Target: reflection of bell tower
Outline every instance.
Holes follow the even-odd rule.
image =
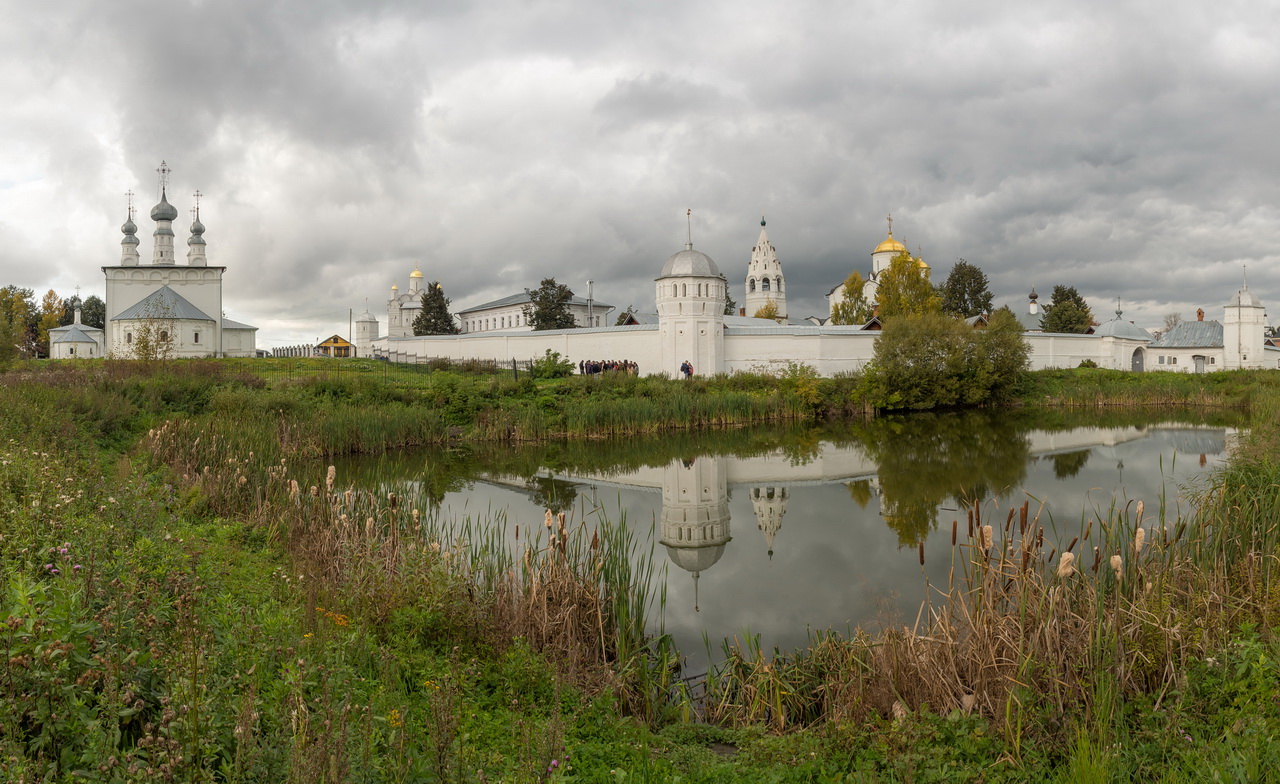
[[[786,512],[787,491],[785,487],[757,487],[751,488],[751,500],[754,513],[758,522],[758,528],[764,535],[768,549],[768,554],[771,560],[773,554],[775,534],[780,530],[782,519]]]
[[[695,610],[697,610],[697,590],[700,573],[718,562],[723,554],[725,545],[730,541],[728,497],[724,459],[703,456],[694,460],[674,460],[664,469],[663,480],[660,542],[665,545],[672,563],[693,574],[695,590]]]

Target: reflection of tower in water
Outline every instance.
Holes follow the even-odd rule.
[[[769,559],[773,554],[775,536],[781,527],[782,519],[786,512],[786,505],[788,494],[786,487],[764,487],[756,486],[751,489],[751,500],[754,513],[758,523],[758,528],[764,535],[767,545]]]
[[[666,547],[670,561],[692,574],[694,580],[695,610],[698,610],[698,581],[702,572],[718,562],[723,555],[725,545],[730,541],[728,497],[725,462],[722,458],[704,457],[691,460],[673,460],[663,471],[661,527],[661,543]]]

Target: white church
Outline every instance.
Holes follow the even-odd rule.
[[[753,313],[770,301],[778,308],[779,321],[723,314],[728,282],[718,265],[690,242],[666,260],[655,279],[656,316],[634,318],[626,325],[538,331],[516,323],[448,336],[413,336],[404,331],[395,289],[389,308],[389,322],[397,325],[390,335],[380,336],[377,319],[366,310],[356,325],[357,354],[383,356],[393,361],[420,362],[435,358],[451,359],[526,360],[553,350],[572,362],[604,358],[625,358],[637,363],[640,373],[675,376],[683,361],[691,362],[698,375],[739,372],[778,372],[792,363],[804,363],[825,376],[862,369],[873,357],[879,326],[878,319],[861,326],[787,322],[786,285],[781,265],[762,218],[760,233],[746,262],[744,313]],[[1015,313],[1024,325],[1032,369],[1076,367],[1086,361],[1111,369],[1201,372],[1217,369],[1280,367],[1280,350],[1264,345],[1265,316],[1262,304],[1245,285],[1225,308],[1219,332],[1178,337],[1177,329],[1155,340],[1151,334],[1124,319],[1121,311],[1088,334],[1045,333],[1039,329],[1039,308],[1033,291],[1024,313]],[[871,270],[863,296],[874,302],[877,278],[906,247],[893,236],[891,223],[888,235],[871,253]],[[842,285],[829,294],[832,307],[840,301]],[[928,266],[920,262],[921,274],[928,274]]]
[[[256,353],[256,328],[225,317],[222,280],[227,267],[209,264],[199,208],[200,192],[195,192],[185,265],[176,263],[173,224],[179,213],[167,199],[169,169],[163,161],[159,169],[159,199],[149,214],[154,223],[151,262],[142,264],[131,192],[127,219],[122,228],[120,264],[102,267],[105,278],[106,330],[102,332],[96,356],[135,357],[140,339],[163,342],[172,358],[253,357]]]

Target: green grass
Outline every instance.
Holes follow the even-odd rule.
[[[1035,593],[1042,571],[1005,585],[1017,562],[963,560],[984,592],[980,610],[1026,631],[1015,668],[991,667],[993,689],[1009,676],[1028,682],[964,711],[939,688],[940,650],[910,636],[816,637],[808,650],[780,658],[745,644],[732,649],[704,704],[673,689],[670,648],[644,637],[645,619],[661,608],[662,596],[632,590],[650,582],[644,554],[652,545],[615,520],[594,543],[581,526],[537,523],[520,552],[499,544],[502,519],[423,520],[426,499],[349,497],[327,487],[306,456],[383,449],[436,439],[441,428],[554,434],[572,427],[644,432],[658,414],[641,406],[660,398],[701,426],[756,417],[813,417],[823,409],[760,377],[664,384],[647,378],[537,383],[436,371],[402,383],[377,378],[377,364],[343,377],[276,378],[247,361],[142,367],[127,363],[26,363],[0,381],[0,776],[4,781],[358,781],[518,781],[995,781],[1268,780],[1280,761],[1280,645],[1273,633],[1280,605],[1274,570],[1280,512],[1277,416],[1270,373],[1215,374],[1201,379],[1096,379],[1090,371],[1033,375],[1029,383],[1053,388],[1037,400],[1072,407],[1111,401],[1252,405],[1252,432],[1214,482],[1197,520],[1149,535],[1142,555],[1132,555],[1137,510],[1125,509],[1095,528],[1088,545],[1126,554],[1120,579],[1085,559],[1067,591]],[[1071,634],[1032,624],[1050,600]],[[309,476],[294,495],[288,479]]]

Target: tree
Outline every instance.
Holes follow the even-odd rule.
[[[960,258],[952,269],[940,290],[942,312],[963,318],[991,313],[993,296],[990,290],[987,277],[980,268]]]
[[[958,319],[935,312],[903,315],[885,322],[884,330],[876,342],[873,359],[863,376],[862,384],[868,400],[879,409],[923,409],[977,404],[1007,396],[1019,381],[1028,364],[1030,348],[1023,337],[1021,326],[1012,312],[1005,309],[993,314],[987,329],[974,329]]]
[[[445,296],[440,281],[431,281],[421,297],[422,309],[413,322],[412,327],[414,335],[439,335],[456,334],[460,331],[448,309],[451,299]]]
[[[1052,293],[1051,302],[1045,306],[1040,326],[1043,332],[1083,334],[1087,332],[1092,323],[1092,314],[1086,302],[1074,287],[1055,285]]]
[[[1163,328],[1163,332],[1166,333],[1182,322],[1182,314],[1178,312],[1171,312],[1164,315]]]
[[[101,329],[105,329],[106,313],[106,306],[104,301],[96,295],[91,295],[82,303],[82,312],[81,319],[83,324]]]
[[[42,299],[38,322],[37,344],[39,355],[50,356],[49,330],[60,326],[64,308],[63,300],[59,297],[53,289],[49,289]]]
[[[725,296],[724,315],[737,315],[737,306],[736,301],[731,298],[729,289],[726,285],[725,292]]]
[[[830,323],[836,325],[859,325],[864,324],[872,318],[873,310],[864,295],[865,282],[860,273],[855,270],[847,277],[842,286],[842,299],[831,309]]]
[[[767,319],[779,321],[779,309],[775,301],[770,298],[753,314],[754,318]]]
[[[524,316],[534,330],[544,330],[572,328],[578,326],[569,308],[574,293],[566,284],[558,284],[554,278],[542,279],[539,289],[525,291],[530,296],[530,304],[523,307]]]
[[[16,342],[20,356],[34,356],[37,337],[38,331],[38,314],[35,303],[33,290],[12,285],[0,289],[0,319],[12,325]]]
[[[20,325],[16,324],[8,317],[0,312],[0,370],[7,368],[10,363],[20,356],[23,331]]]
[[[908,251],[902,251],[893,258],[888,267],[878,276],[877,297],[881,319],[886,320],[905,315],[917,315],[927,313],[936,313],[940,311],[940,299],[929,281],[927,267],[923,266],[920,259],[912,257]]]

